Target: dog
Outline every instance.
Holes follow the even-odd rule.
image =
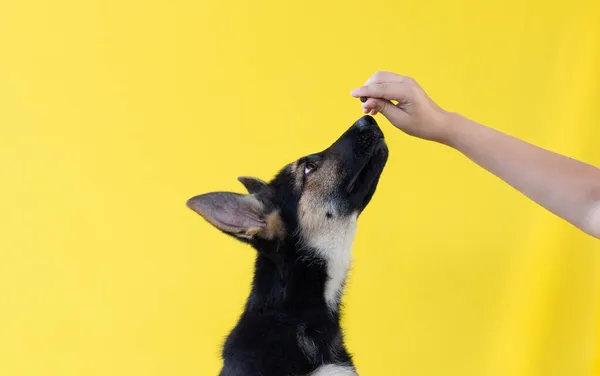
[[[345,345],[340,322],[340,300],[351,261],[351,250],[359,217],[372,199],[388,158],[388,150],[383,133],[373,117],[367,115],[360,118],[329,147],[321,152],[305,156],[286,166],[269,182],[252,177],[238,177],[248,193],[212,192],[190,198],[186,205],[219,230],[226,234],[252,246],[257,251],[252,287],[243,312],[236,325],[226,338],[222,351],[223,364],[219,376],[358,376],[351,356]]]

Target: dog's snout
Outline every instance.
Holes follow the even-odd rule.
[[[365,115],[359,119],[355,122],[352,128],[356,131],[361,135],[365,133],[370,133],[376,138],[384,138],[383,133],[378,125],[376,121],[373,117],[369,115]]]
[[[364,148],[368,148],[374,143],[380,139],[384,137],[383,134],[376,121],[372,116],[366,115],[356,121],[353,126],[355,130],[355,135],[358,146]]]
[[[366,130],[374,126],[377,126],[377,123],[373,117],[369,115],[365,115],[355,122],[354,127],[361,130]]]
[[[356,162],[356,158],[361,158],[365,156],[369,156],[373,153],[374,149],[379,143],[383,142],[384,135],[376,121],[372,116],[366,115],[358,119],[353,124],[330,148],[332,155],[336,155],[344,164],[352,164]]]
[[[360,134],[359,134],[356,140],[356,145],[357,143],[358,148],[357,152],[361,153],[366,151],[374,144],[379,140],[379,137],[373,132],[365,132]]]

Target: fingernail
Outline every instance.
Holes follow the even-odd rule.
[[[352,90],[350,94],[352,95],[350,96],[356,96],[358,91],[358,89],[353,89],[355,90]]]
[[[364,96],[361,96],[360,99],[361,102],[364,103],[366,102],[368,98]]]

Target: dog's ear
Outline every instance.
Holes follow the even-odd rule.
[[[193,197],[187,201],[187,206],[201,216],[215,227],[224,232],[243,240],[252,240],[258,237],[269,240],[283,235],[283,227],[278,212],[267,213],[267,207],[262,203],[252,194],[245,195],[231,192],[213,192]]]
[[[244,176],[240,176],[242,177],[238,177],[238,179],[245,187],[248,192],[248,193],[253,194],[257,193],[267,188],[268,188],[268,184],[262,180],[254,177]]]

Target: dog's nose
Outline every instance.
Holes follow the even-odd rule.
[[[352,129],[354,129],[357,134],[372,134],[377,137],[383,138],[383,134],[375,119],[369,115],[365,115],[359,119],[353,124]]]
[[[373,117],[369,115],[365,115],[355,122],[354,126],[359,129],[361,130],[369,128],[375,125],[377,125],[377,123]]]

